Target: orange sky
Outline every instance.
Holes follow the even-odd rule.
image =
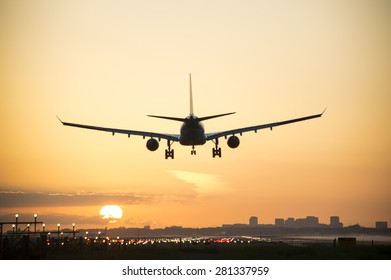
[[[247,223],[250,216],[257,215],[260,223],[274,223],[274,218],[318,216],[323,223],[329,223],[329,216],[339,215],[345,225],[360,223],[365,226],[374,226],[375,221],[391,221],[391,121],[390,106],[391,79],[391,5],[386,1],[263,1],[147,1],[0,1],[0,124],[1,134],[0,157],[0,219],[5,221],[17,213],[26,218],[37,212],[46,223],[77,224],[81,226],[107,225],[98,214],[104,204],[119,204],[123,210],[123,218],[115,225],[163,227],[172,225],[193,226],[218,226],[224,223]],[[239,148],[232,150],[222,141],[223,158],[212,158],[212,142],[197,148],[197,156],[190,156],[190,148],[174,144],[175,160],[164,160],[165,141],[156,152],[147,151],[143,138],[92,131],[61,126],[55,115],[66,121],[113,127],[169,133],[179,133],[179,123],[145,117],[150,114],[184,117],[189,113],[188,96],[188,74],[192,72],[195,115],[200,116],[236,111],[235,115],[204,122],[207,132],[243,127],[319,113],[328,108],[323,118],[243,135]]]

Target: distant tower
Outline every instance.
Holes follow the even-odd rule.
[[[343,225],[340,221],[340,220],[339,216],[331,216],[330,219],[330,227],[335,228],[342,228],[343,226]]]
[[[249,225],[252,226],[258,226],[258,217],[254,216],[250,217],[249,221]]]
[[[385,221],[376,221],[376,229],[387,229],[388,227],[388,223]]]
[[[275,226],[278,227],[282,227],[286,224],[285,223],[284,219],[278,218],[276,218],[275,221]]]
[[[294,227],[295,225],[295,219],[293,218],[288,218],[285,222],[285,226],[290,227]]]
[[[306,226],[311,227],[315,227],[319,226],[319,218],[314,216],[307,216],[306,219]]]

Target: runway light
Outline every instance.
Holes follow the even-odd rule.
[[[34,233],[36,233],[36,228],[37,218],[37,214],[34,214]]]
[[[18,219],[19,215],[17,214],[16,214],[15,215],[16,223],[15,221],[16,227],[15,225],[16,229],[16,234],[18,231]]]

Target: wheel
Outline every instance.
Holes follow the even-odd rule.
[[[213,148],[212,151],[213,158],[215,158],[217,156],[221,157],[221,148]]]
[[[174,150],[165,150],[165,159],[171,158],[174,159]]]

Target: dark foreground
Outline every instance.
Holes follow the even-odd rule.
[[[52,244],[43,248],[31,246],[27,251],[17,249],[5,252],[3,251],[2,259],[36,259],[59,260],[391,260],[391,244],[387,244],[358,243],[353,245],[341,246],[332,242],[301,242],[297,243],[277,242],[240,242],[235,243],[195,242],[175,242],[149,243],[145,244],[139,243],[92,243],[88,244],[75,242],[70,242],[66,244]]]
[[[106,260],[108,259],[113,260],[231,260],[260,260],[264,259],[269,260],[391,260],[391,246],[378,246],[373,248],[366,246],[357,246],[353,248],[300,247],[275,245],[257,246],[251,245],[244,247],[237,247],[227,246],[212,248],[188,248],[184,249],[174,248],[135,248],[124,250],[87,250],[82,252],[78,251],[49,251],[45,259],[52,259],[65,260],[69,259],[76,260],[80,259],[97,260],[101,259]]]

